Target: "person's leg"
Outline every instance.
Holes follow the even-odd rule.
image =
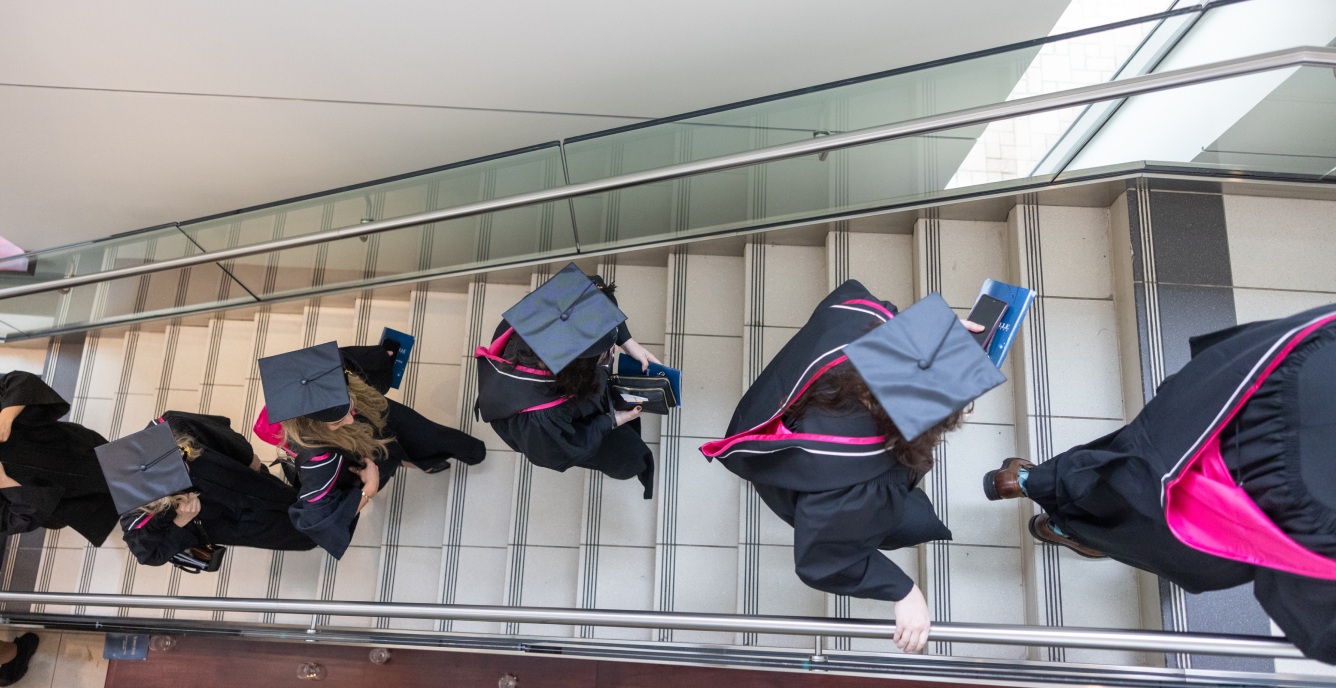
[[[12,685],[26,675],[31,658],[35,653],[40,642],[40,638],[36,634],[29,632],[18,637],[12,642],[5,642],[0,649],[0,658],[9,657],[0,666],[0,686]]]
[[[1000,468],[985,474],[983,484],[985,495],[991,500],[999,500],[1026,497],[1036,502],[1048,512],[1053,512],[1056,486],[1055,470],[1057,463],[1053,461],[1037,466],[1023,459],[1013,457],[1005,460]],[[1097,550],[1080,545],[1066,533],[1045,513],[1032,518],[1029,527],[1032,535],[1038,539],[1065,546],[1088,558],[1103,558],[1103,554]]]
[[[640,419],[638,418],[614,429],[606,436],[596,455],[578,465],[591,470],[598,470],[614,480],[627,480],[634,477],[639,479],[645,489],[644,499],[652,499],[653,481],[653,457],[651,451],[640,437]]]
[[[8,641],[0,641],[0,664],[4,664],[13,660],[18,655],[18,644]]]

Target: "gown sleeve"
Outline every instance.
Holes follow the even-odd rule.
[[[302,450],[297,460],[300,489],[298,499],[288,509],[289,516],[295,528],[305,534],[338,560],[349,546],[356,525],[361,497],[360,488],[338,486],[338,477],[352,464],[340,451],[327,448]]]
[[[374,389],[383,395],[387,394],[392,385],[395,357],[387,354],[387,349],[379,345],[339,347],[341,358],[346,368],[358,375]]]
[[[70,405],[62,398],[38,376],[24,371],[13,371],[0,377],[0,408],[22,405],[26,407],[16,421],[31,424],[51,422],[56,421],[70,411]]]
[[[168,411],[162,415],[174,428],[180,425],[202,445],[226,456],[247,467],[251,465],[254,455],[254,449],[244,437],[232,429],[230,419],[226,417],[173,411]]]
[[[516,449],[537,466],[563,471],[593,457],[601,447],[604,437],[615,428],[615,421],[610,414],[598,414],[572,418],[569,412],[560,407],[523,413],[494,423],[506,425],[509,432],[500,433],[512,437]]]
[[[1288,639],[1308,657],[1330,664],[1336,664],[1336,581],[1316,579],[1258,566],[1254,582],[1254,594],[1266,612],[1285,633]]]
[[[46,522],[58,505],[64,490],[59,487],[19,486],[0,489],[0,534],[10,535],[31,532]]]
[[[901,489],[882,480],[873,480],[840,489],[818,492],[788,492],[797,499],[775,500],[762,493],[769,506],[779,500],[792,507],[780,506],[775,511],[787,521],[790,517],[795,530],[794,558],[797,575],[806,585],[828,593],[899,602],[911,591],[915,583],[899,567],[878,550],[879,545],[891,538],[901,524],[905,495]],[[787,519],[783,510],[792,509]]]
[[[159,566],[167,563],[177,554],[199,544],[198,540],[190,529],[177,526],[174,521],[176,514],[175,509],[169,509],[154,516],[136,509],[120,517],[120,521],[125,543],[141,565],[150,566]]]

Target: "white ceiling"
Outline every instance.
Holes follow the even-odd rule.
[[[821,3],[786,0],[686,0],[658,3],[604,0],[461,2],[310,0],[169,1],[5,0],[0,12],[0,235],[31,251],[243,207],[660,117],[1048,35],[1069,0],[849,0]]]

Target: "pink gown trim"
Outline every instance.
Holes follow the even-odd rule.
[[[841,305],[852,305],[854,304],[866,306],[876,309],[883,314],[889,319],[893,318],[895,316],[889,310],[880,304],[874,301],[863,299],[853,299],[842,303]]]
[[[509,365],[518,371],[535,375],[546,376],[552,376],[553,372],[520,366],[504,359],[501,355],[504,351],[510,337],[514,332],[514,328],[509,328],[487,347],[479,346],[475,349],[475,357],[482,357]]]
[[[724,453],[737,443],[755,441],[781,441],[788,440],[811,441],[860,446],[885,444],[885,436],[861,437],[847,437],[793,432],[784,425],[782,415],[778,415],[763,425],[751,431],[720,440],[708,442],[702,445],[701,450],[706,456],[713,458]]]
[[[1223,429],[1267,378],[1302,340],[1318,328],[1336,320],[1335,313],[1307,327],[1289,341],[1251,386],[1180,473],[1166,486],[1165,513],[1168,526],[1178,539],[1192,548],[1220,557],[1319,579],[1336,580],[1336,562],[1304,548],[1273,523],[1240,486],[1236,484],[1221,455],[1219,437]]]

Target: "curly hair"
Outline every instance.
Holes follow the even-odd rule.
[[[886,447],[900,462],[921,476],[931,470],[934,464],[933,449],[942,442],[944,434],[961,426],[967,410],[958,410],[908,442],[851,363],[846,360],[823,374],[796,400],[785,411],[785,417],[794,421],[802,418],[809,410],[820,409],[839,414],[863,411],[870,413],[879,434],[886,436]]]
[[[281,422],[285,443],[291,446],[314,447],[335,447],[346,451],[352,455],[352,459],[363,466],[365,460],[373,460],[389,455],[386,447],[393,438],[377,438],[376,433],[385,429],[388,404],[386,398],[368,384],[358,375],[345,371],[348,393],[354,410],[359,417],[366,419],[367,423],[356,422],[331,430],[327,423],[301,416]]]

